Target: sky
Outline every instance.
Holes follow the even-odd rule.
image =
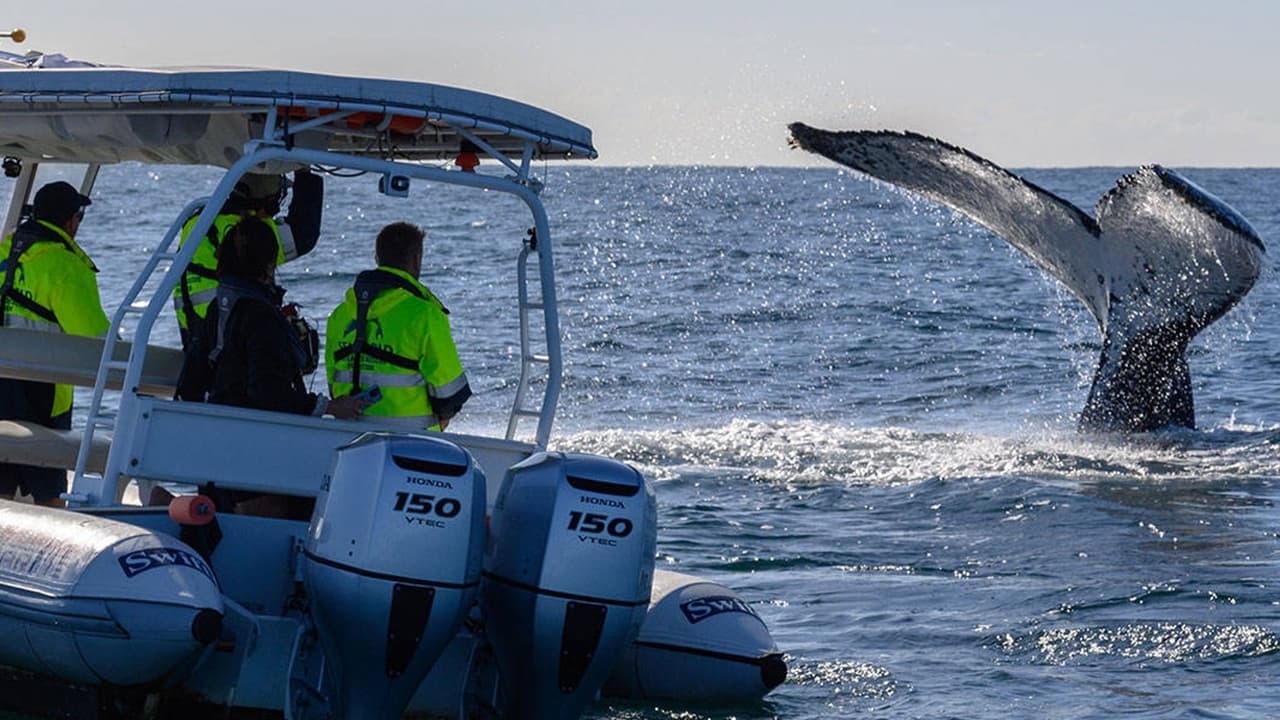
[[[0,40],[2,50],[61,52],[78,59],[131,66],[240,65],[425,81],[489,92],[543,107],[593,128],[600,165],[666,165],[819,166],[827,161],[787,147],[787,124],[794,120],[829,129],[907,129],[948,140],[1007,167],[1133,166],[1152,162],[1177,167],[1280,167],[1280,41],[1280,3],[1272,0],[1072,0],[878,0],[577,0],[457,2],[371,0],[287,2],[247,1],[61,0],[55,3],[7,3],[0,27],[22,27],[29,37],[21,46]]]

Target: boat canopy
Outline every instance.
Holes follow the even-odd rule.
[[[548,159],[595,158],[591,129],[536,107],[485,93],[428,83],[249,68],[166,68],[144,69],[96,66],[55,56],[0,53],[0,154],[52,162],[200,164],[229,167],[243,156],[247,143],[273,132],[306,149],[407,160],[452,160],[467,152],[501,153],[508,162]]]

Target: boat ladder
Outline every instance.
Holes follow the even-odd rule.
[[[123,380],[130,365],[130,358],[115,360],[117,342],[135,340],[136,323],[126,324],[126,318],[143,315],[148,306],[148,301],[138,301],[162,264],[165,270],[177,259],[178,250],[174,249],[175,241],[183,225],[203,207],[208,198],[201,198],[190,203],[166,232],[159,248],[151,254],[147,262],[113,315],[104,343],[102,356],[98,368],[75,466],[75,480],[92,476],[86,471],[95,435],[100,431],[114,430],[118,413],[109,413],[104,406],[105,393],[110,375],[116,371]],[[141,363],[145,360],[146,344],[133,342],[131,354],[137,354],[136,362]],[[101,478],[103,493],[113,485],[108,481],[113,463],[109,460]],[[95,501],[81,493],[71,493],[65,498],[71,502],[86,503]],[[114,501],[119,503],[125,483],[117,478]],[[130,388],[122,387],[122,393],[133,392]]]
[[[531,229],[518,257],[517,278],[520,343],[520,372],[506,434],[507,440],[515,440],[520,420],[525,418],[540,419],[547,410],[547,399],[544,395],[541,407],[525,406],[533,382],[546,382],[551,359],[550,352],[544,348],[541,352],[535,349],[531,329],[531,318],[544,315],[546,308],[545,301],[535,301],[530,299],[528,272],[531,257],[535,257],[538,253],[536,232]]]

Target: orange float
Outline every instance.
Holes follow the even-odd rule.
[[[208,497],[203,495],[186,495],[173,498],[170,502],[168,508],[169,517],[178,524],[198,526],[207,524],[213,520],[216,514],[214,502]]]

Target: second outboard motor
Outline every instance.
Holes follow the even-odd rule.
[[[499,690],[505,718],[524,719],[577,718],[599,690],[627,644],[634,637],[647,610],[653,578],[656,543],[656,509],[653,490],[639,471],[616,461],[583,454],[539,453],[508,470],[493,510],[481,600],[487,639],[492,646],[499,671]]]
[[[309,531],[305,575],[306,589],[334,688],[334,716],[347,720],[400,718],[413,693],[465,619],[478,590],[484,545],[486,492],[484,476],[468,452],[443,439],[368,433],[337,451],[326,491],[319,496]]]

